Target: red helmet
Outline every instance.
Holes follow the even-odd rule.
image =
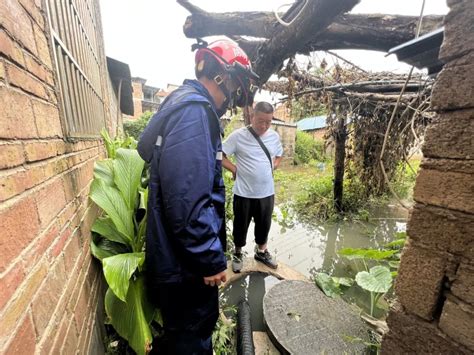
[[[246,53],[233,41],[224,39],[215,41],[209,44],[202,40],[198,39],[198,43],[192,47],[198,49],[195,56],[195,61],[196,65],[202,61],[206,53],[211,54],[218,62],[224,71],[228,73],[239,83],[239,87],[234,96],[234,104],[241,107],[252,103],[255,92],[257,88],[251,82],[256,82],[260,77],[252,71],[251,63]]]
[[[223,65],[233,65],[236,61],[248,69],[251,69],[250,61],[248,57],[244,51],[234,42],[230,40],[221,39],[210,43],[207,47],[199,48],[195,56],[195,62],[198,63],[203,59],[204,53],[210,50],[216,54],[215,58]]]

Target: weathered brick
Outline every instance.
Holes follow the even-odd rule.
[[[52,70],[52,61],[50,52],[47,39],[44,33],[37,25],[33,25],[34,32],[34,36],[36,43],[38,52],[38,56],[41,61],[44,65],[51,70]]]
[[[30,354],[34,354],[36,350],[36,340],[32,335],[34,332],[33,326],[30,314],[28,313],[24,318],[21,324],[16,333],[11,335],[12,338],[10,344],[6,350],[3,354],[8,355]]]
[[[0,259],[0,273],[6,270],[12,260],[18,256],[21,252],[35,237],[38,233],[39,229],[39,219],[37,210],[33,199],[29,197],[10,205],[5,204],[0,211],[0,250],[2,250],[2,256]]]
[[[12,296],[19,287],[25,277],[25,274],[22,266],[20,263],[16,263],[9,271],[4,274],[4,276],[0,277],[0,283],[2,286],[0,289],[0,312],[11,298]]]
[[[48,179],[53,177],[69,169],[66,158],[61,156],[57,158],[49,160],[42,164],[43,171],[44,173],[45,179]]]
[[[87,317],[92,311],[91,306],[88,301],[89,301],[91,294],[87,291],[91,291],[90,290],[85,283],[80,290],[78,300],[74,308],[74,313],[75,321],[77,325],[79,330],[82,329],[84,323]]]
[[[24,58],[23,53],[20,47],[2,30],[0,30],[0,53],[5,54],[8,58],[24,67]]]
[[[31,20],[29,18],[26,12],[16,0],[2,0],[0,3],[0,24],[12,34],[14,38],[19,40],[28,50],[34,54],[37,54],[34,33]]]
[[[46,263],[42,263],[33,271],[22,285],[20,291],[16,293],[18,296],[8,305],[0,318],[0,329],[2,330],[0,333],[0,350],[8,340],[18,321],[22,318],[30,304],[33,297],[35,295],[48,271],[48,266]]]
[[[4,80],[6,77],[6,75],[4,65],[2,60],[0,58],[0,80]]]
[[[402,253],[400,268],[395,285],[395,290],[399,300],[405,309],[414,314],[424,319],[431,320],[440,296],[441,288],[446,266],[446,258],[432,251],[413,246],[408,241]]]
[[[474,24],[472,20],[474,17],[474,3],[469,0],[466,1],[450,2],[450,12],[445,16],[444,33],[444,39],[441,47],[439,56],[444,62],[448,62],[454,58],[464,55],[468,51],[474,50],[474,43],[470,39],[474,38]]]
[[[42,346],[40,352],[42,354],[62,354],[61,349],[65,340],[66,335],[69,323],[69,320],[67,316],[64,316],[61,321],[59,328],[55,336],[52,334],[54,337],[54,343],[52,347],[47,346]]]
[[[27,162],[32,162],[49,158],[53,157],[59,154],[58,147],[55,140],[50,140],[46,141],[37,141],[26,143],[24,144],[24,148]]]
[[[441,172],[453,172],[457,173],[470,174],[474,175],[474,160],[447,159],[440,159],[426,158],[422,160],[422,161],[420,166],[425,169],[435,170]]]
[[[35,296],[31,307],[35,328],[36,338],[41,338],[54,313],[55,309],[62,294],[67,280],[66,272],[63,260],[62,258],[58,258],[55,263],[50,269],[47,276],[40,289]]]
[[[58,108],[53,105],[46,104],[37,100],[32,100],[33,108],[35,119],[36,124],[39,137],[43,138],[56,137],[62,137],[62,131]]]
[[[18,142],[13,143],[0,143],[0,169],[11,168],[22,164],[25,160],[23,148],[22,144]]]
[[[54,84],[54,80],[53,75],[48,69],[39,63],[31,56],[26,54],[25,57],[25,64],[28,71],[44,82],[51,86],[55,85]]]
[[[474,308],[463,302],[452,297],[449,297],[444,304],[441,316],[439,323],[439,327],[443,332],[456,341],[470,349],[472,351],[474,351]]]
[[[395,304],[392,308],[387,319],[387,324],[390,330],[384,335],[381,346],[381,353],[385,355],[400,354],[460,354],[471,354],[472,352],[465,347],[455,342],[440,331],[436,325],[436,322],[428,322],[409,314],[399,305]]]
[[[410,238],[415,242],[424,246],[429,249],[448,252],[455,255],[467,257],[474,254],[474,217],[473,215],[431,206],[425,206],[420,204],[416,204],[413,209],[407,227],[407,232]]]
[[[27,72],[11,64],[7,64],[6,67],[7,74],[10,84],[18,87],[28,92],[44,99],[48,99],[48,95],[43,84],[39,81],[33,77]]]
[[[72,229],[70,227],[66,227],[56,239],[53,244],[50,252],[50,256],[51,258],[55,258],[61,254],[62,253],[67,242],[71,237],[72,233]]]
[[[446,67],[439,73],[436,81],[433,87],[431,99],[431,105],[434,110],[450,110],[455,109],[470,108],[474,107],[474,82],[471,80],[474,75],[474,64],[467,65],[461,65],[454,67]]]
[[[0,202],[8,199],[18,195],[31,188],[43,182],[44,178],[44,173],[42,167],[35,165],[37,166],[29,166],[26,168],[19,168],[8,170],[4,173],[0,172]]]
[[[456,273],[456,278],[451,288],[451,292],[457,297],[463,301],[470,304],[474,307],[474,266],[463,263],[462,262]],[[474,259],[470,261],[474,263]],[[471,252],[470,256],[474,255]]]
[[[18,0],[25,9],[30,16],[31,16],[41,29],[45,29],[44,28],[45,23],[44,18],[39,8],[36,6],[35,1],[31,0]]]
[[[26,273],[27,273],[36,266],[37,263],[47,255],[46,252],[52,245],[54,240],[59,236],[59,230],[58,223],[52,223],[47,229],[43,231],[40,235],[36,237],[31,247],[27,252],[22,255],[22,263]]]
[[[78,332],[76,324],[74,319],[71,320],[71,321],[65,337],[65,341],[61,350],[62,355],[63,354],[74,354],[77,352],[78,342]]]
[[[459,110],[452,112],[445,112],[438,114],[436,118],[428,127],[426,131],[425,140],[423,147],[423,152],[425,157],[461,159],[474,159],[474,110]]]
[[[35,125],[34,117],[30,99],[27,95],[0,86],[0,138],[33,138],[37,137],[37,133]]]
[[[470,213],[474,213],[474,200],[472,197],[474,194],[474,180],[471,174],[454,172],[444,172],[436,170],[422,168],[419,173],[414,190],[414,199],[418,202],[452,209]]]
[[[56,218],[59,212],[63,209],[66,204],[65,196],[61,178],[57,178],[42,189],[35,197],[42,228],[46,227],[52,220]]]

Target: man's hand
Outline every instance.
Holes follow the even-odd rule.
[[[204,277],[204,283],[212,287],[214,286],[218,286],[222,283],[226,282],[227,278],[226,277],[226,272],[225,270],[217,274],[212,276]]]

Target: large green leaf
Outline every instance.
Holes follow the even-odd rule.
[[[314,278],[317,285],[328,297],[334,298],[342,294],[342,292],[338,285],[334,282],[333,278],[329,275],[324,273],[317,273]]]
[[[109,287],[105,297],[105,309],[110,322],[121,337],[127,340],[129,344],[136,353],[140,355],[148,353],[151,349],[152,335],[149,323],[150,324],[155,314],[155,310],[151,304],[146,300],[145,292],[143,282],[143,278],[141,277],[131,281],[126,298],[126,302],[121,301]]]
[[[119,148],[116,153],[116,158],[114,161],[114,181],[121,193],[129,209],[134,210],[137,202],[138,194],[138,190],[141,185],[141,177],[144,165],[144,161],[140,157],[136,150]]]
[[[360,272],[356,275],[356,281],[358,285],[362,288],[371,292],[380,293],[384,293],[388,291],[392,285],[392,275],[388,267],[378,265],[371,268],[368,272],[364,271]]]
[[[104,181],[106,185],[113,186],[114,184],[113,160],[109,159],[104,159],[106,160],[96,161],[94,167],[94,177],[100,179]]]
[[[102,260],[104,275],[109,286],[118,298],[125,301],[129,286],[129,280],[130,278],[137,268],[143,264],[146,255],[142,252],[140,253],[129,253],[121,254],[106,258]]]
[[[379,250],[373,249],[351,248],[345,248],[338,251],[338,254],[345,257],[350,260],[357,259],[364,259],[379,260],[388,259],[398,252],[397,250]]]
[[[91,239],[91,252],[93,256],[102,261],[104,259],[115,255],[129,252],[128,248],[122,244],[116,243],[104,238],[95,238],[99,240]]]
[[[101,134],[104,140],[105,145],[107,152],[107,156],[112,159],[115,158],[115,144],[112,140],[108,133],[108,132],[104,127],[101,131]]]
[[[129,240],[118,231],[113,222],[111,218],[107,217],[101,217],[96,219],[91,228],[91,230],[112,241],[120,243],[127,245],[131,245],[130,244]]]
[[[101,208],[105,211],[107,215],[111,218],[118,231],[131,243],[134,235],[134,229],[132,217],[132,210],[128,209],[127,206],[120,193],[115,187],[107,186],[101,179],[94,179],[91,185],[90,194],[91,199]]]

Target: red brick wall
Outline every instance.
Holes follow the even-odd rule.
[[[71,354],[76,352],[84,354],[101,348],[102,306],[102,280],[97,262],[91,258],[89,249],[90,227],[98,209],[90,204],[88,197],[94,162],[105,153],[99,139],[70,142],[63,136],[62,115],[58,107],[57,89],[53,61],[50,55],[49,33],[42,0],[1,0],[0,5],[0,232],[0,353],[11,354],[56,353]],[[103,88],[107,85],[103,72]],[[105,67],[105,57],[102,52],[102,58]]]
[[[436,80],[432,95],[432,106],[437,112],[437,117],[427,131],[423,148],[424,158],[416,183],[414,197],[416,204],[412,211],[408,226],[408,243],[403,252],[396,287],[398,302],[392,309],[387,320],[390,330],[383,340],[382,352],[386,354],[405,353],[456,354],[474,354],[474,79],[474,2],[470,0],[447,0],[451,10],[445,19],[445,36],[439,57],[446,63]]]

